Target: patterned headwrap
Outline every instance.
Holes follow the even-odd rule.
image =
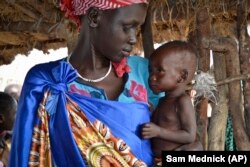
[[[80,17],[78,16],[86,14],[87,10],[92,7],[94,7],[98,8],[102,10],[119,8],[133,4],[142,3],[148,3],[148,0],[61,0],[61,10],[64,11],[65,11],[67,17],[71,18],[72,19],[77,23],[78,27],[80,26]]]

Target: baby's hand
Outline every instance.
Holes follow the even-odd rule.
[[[145,139],[149,139],[155,137],[157,137],[159,135],[160,131],[160,127],[156,125],[155,124],[150,122],[151,123],[145,123],[142,127],[141,133],[143,138]]]

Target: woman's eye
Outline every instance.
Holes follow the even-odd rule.
[[[139,28],[139,26],[137,24],[127,24],[123,25],[124,32],[125,31],[129,31],[127,30],[134,29],[136,32]]]
[[[128,32],[131,27],[132,26],[123,26],[123,28],[124,32]]]

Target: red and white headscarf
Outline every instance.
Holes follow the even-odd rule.
[[[86,14],[87,10],[92,7],[94,7],[98,8],[102,10],[119,8],[133,4],[142,3],[148,3],[148,0],[61,0],[61,10],[65,11],[66,12],[66,16],[72,19],[77,23],[78,27],[80,26],[80,17],[78,16]]]

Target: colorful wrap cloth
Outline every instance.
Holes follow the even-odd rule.
[[[80,19],[79,16],[82,15],[86,14],[87,10],[92,7],[94,7],[98,8],[102,10],[113,9],[131,5],[132,4],[144,3],[148,3],[148,0],[61,0],[61,4],[60,4],[62,12],[63,11],[65,11],[66,16],[72,19],[77,23],[77,24],[79,28],[80,23]]]
[[[151,166],[153,162],[153,156],[149,140],[144,140],[140,138],[140,126],[144,123],[150,121],[150,114],[147,104],[139,102],[131,103],[125,103],[114,101],[110,101],[92,98],[75,93],[68,92],[68,84],[76,79],[76,73],[69,64],[62,60],[44,64],[40,64],[32,68],[28,73],[25,80],[20,98],[13,134],[9,167],[32,166],[53,166],[53,164],[59,167],[76,167],[92,166],[96,167],[109,165],[118,166]]]

